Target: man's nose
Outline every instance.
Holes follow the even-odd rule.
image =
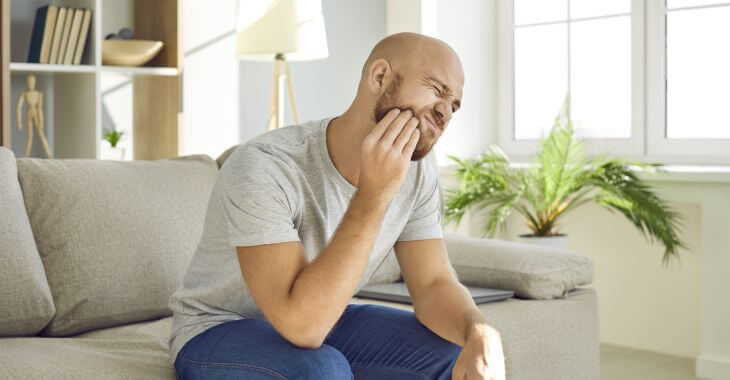
[[[445,103],[447,102],[440,102],[436,104],[435,110],[442,122],[442,126],[448,122],[449,122],[452,116],[452,112],[450,107]]]

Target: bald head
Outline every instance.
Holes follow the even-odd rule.
[[[425,59],[437,57],[442,60],[449,60],[457,63],[461,71],[461,64],[457,55],[453,49],[446,43],[438,39],[416,33],[404,32],[394,34],[384,38],[375,45],[362,68],[361,81],[367,78],[369,69],[373,62],[379,59],[383,59],[389,63],[394,69],[408,66],[414,64],[423,64]]]

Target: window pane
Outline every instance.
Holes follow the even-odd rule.
[[[562,21],[567,19],[567,0],[514,0],[514,17],[515,25],[554,21]]]
[[[730,4],[730,1],[726,0],[667,0],[666,4],[668,9],[685,7],[700,6],[706,5],[725,4]]]
[[[631,0],[571,0],[570,5],[570,18],[579,18],[601,16],[624,13],[629,13],[631,10]]]
[[[571,24],[571,117],[581,131],[581,136],[593,138],[631,138],[631,22],[630,15],[610,18],[575,22]]]
[[[567,24],[552,24],[548,25],[519,28],[515,30],[515,139],[540,139],[542,130],[548,133],[567,93]]]
[[[730,6],[721,8],[701,9],[670,12],[667,17],[667,138],[730,138],[730,49],[727,48],[730,44]]]

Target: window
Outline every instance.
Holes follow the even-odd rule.
[[[630,2],[626,0],[597,1],[593,0],[553,0],[546,2],[542,0],[514,0],[514,77],[515,95],[514,136],[516,140],[539,139],[542,133],[548,132],[566,94],[571,96],[571,116],[586,137],[599,138],[631,138],[631,27]]]
[[[703,138],[716,139],[730,139],[730,48],[730,7],[721,7],[701,6],[697,3],[726,3],[730,6],[730,2],[706,1],[668,0],[666,19],[666,110],[666,134],[669,139]]]
[[[499,145],[516,160],[526,159],[536,151],[540,136],[549,132],[556,114],[566,94],[570,94],[570,111],[580,137],[589,140],[589,153],[609,152],[617,156],[670,163],[730,163],[730,50],[723,48],[730,45],[730,0],[508,0],[498,2],[499,44]]]
[[[730,44],[730,34],[726,21],[730,13],[730,0],[719,1],[697,0],[647,0],[646,18],[647,48],[647,92],[646,96],[647,112],[647,154],[664,160],[694,163],[730,163],[730,114],[726,105],[730,100],[730,74],[727,70],[730,57],[723,47]]]

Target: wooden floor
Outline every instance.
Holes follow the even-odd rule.
[[[647,351],[643,351],[605,344],[601,344],[600,351],[601,380],[692,380],[701,379],[694,376],[695,367],[694,359],[666,355]]]

